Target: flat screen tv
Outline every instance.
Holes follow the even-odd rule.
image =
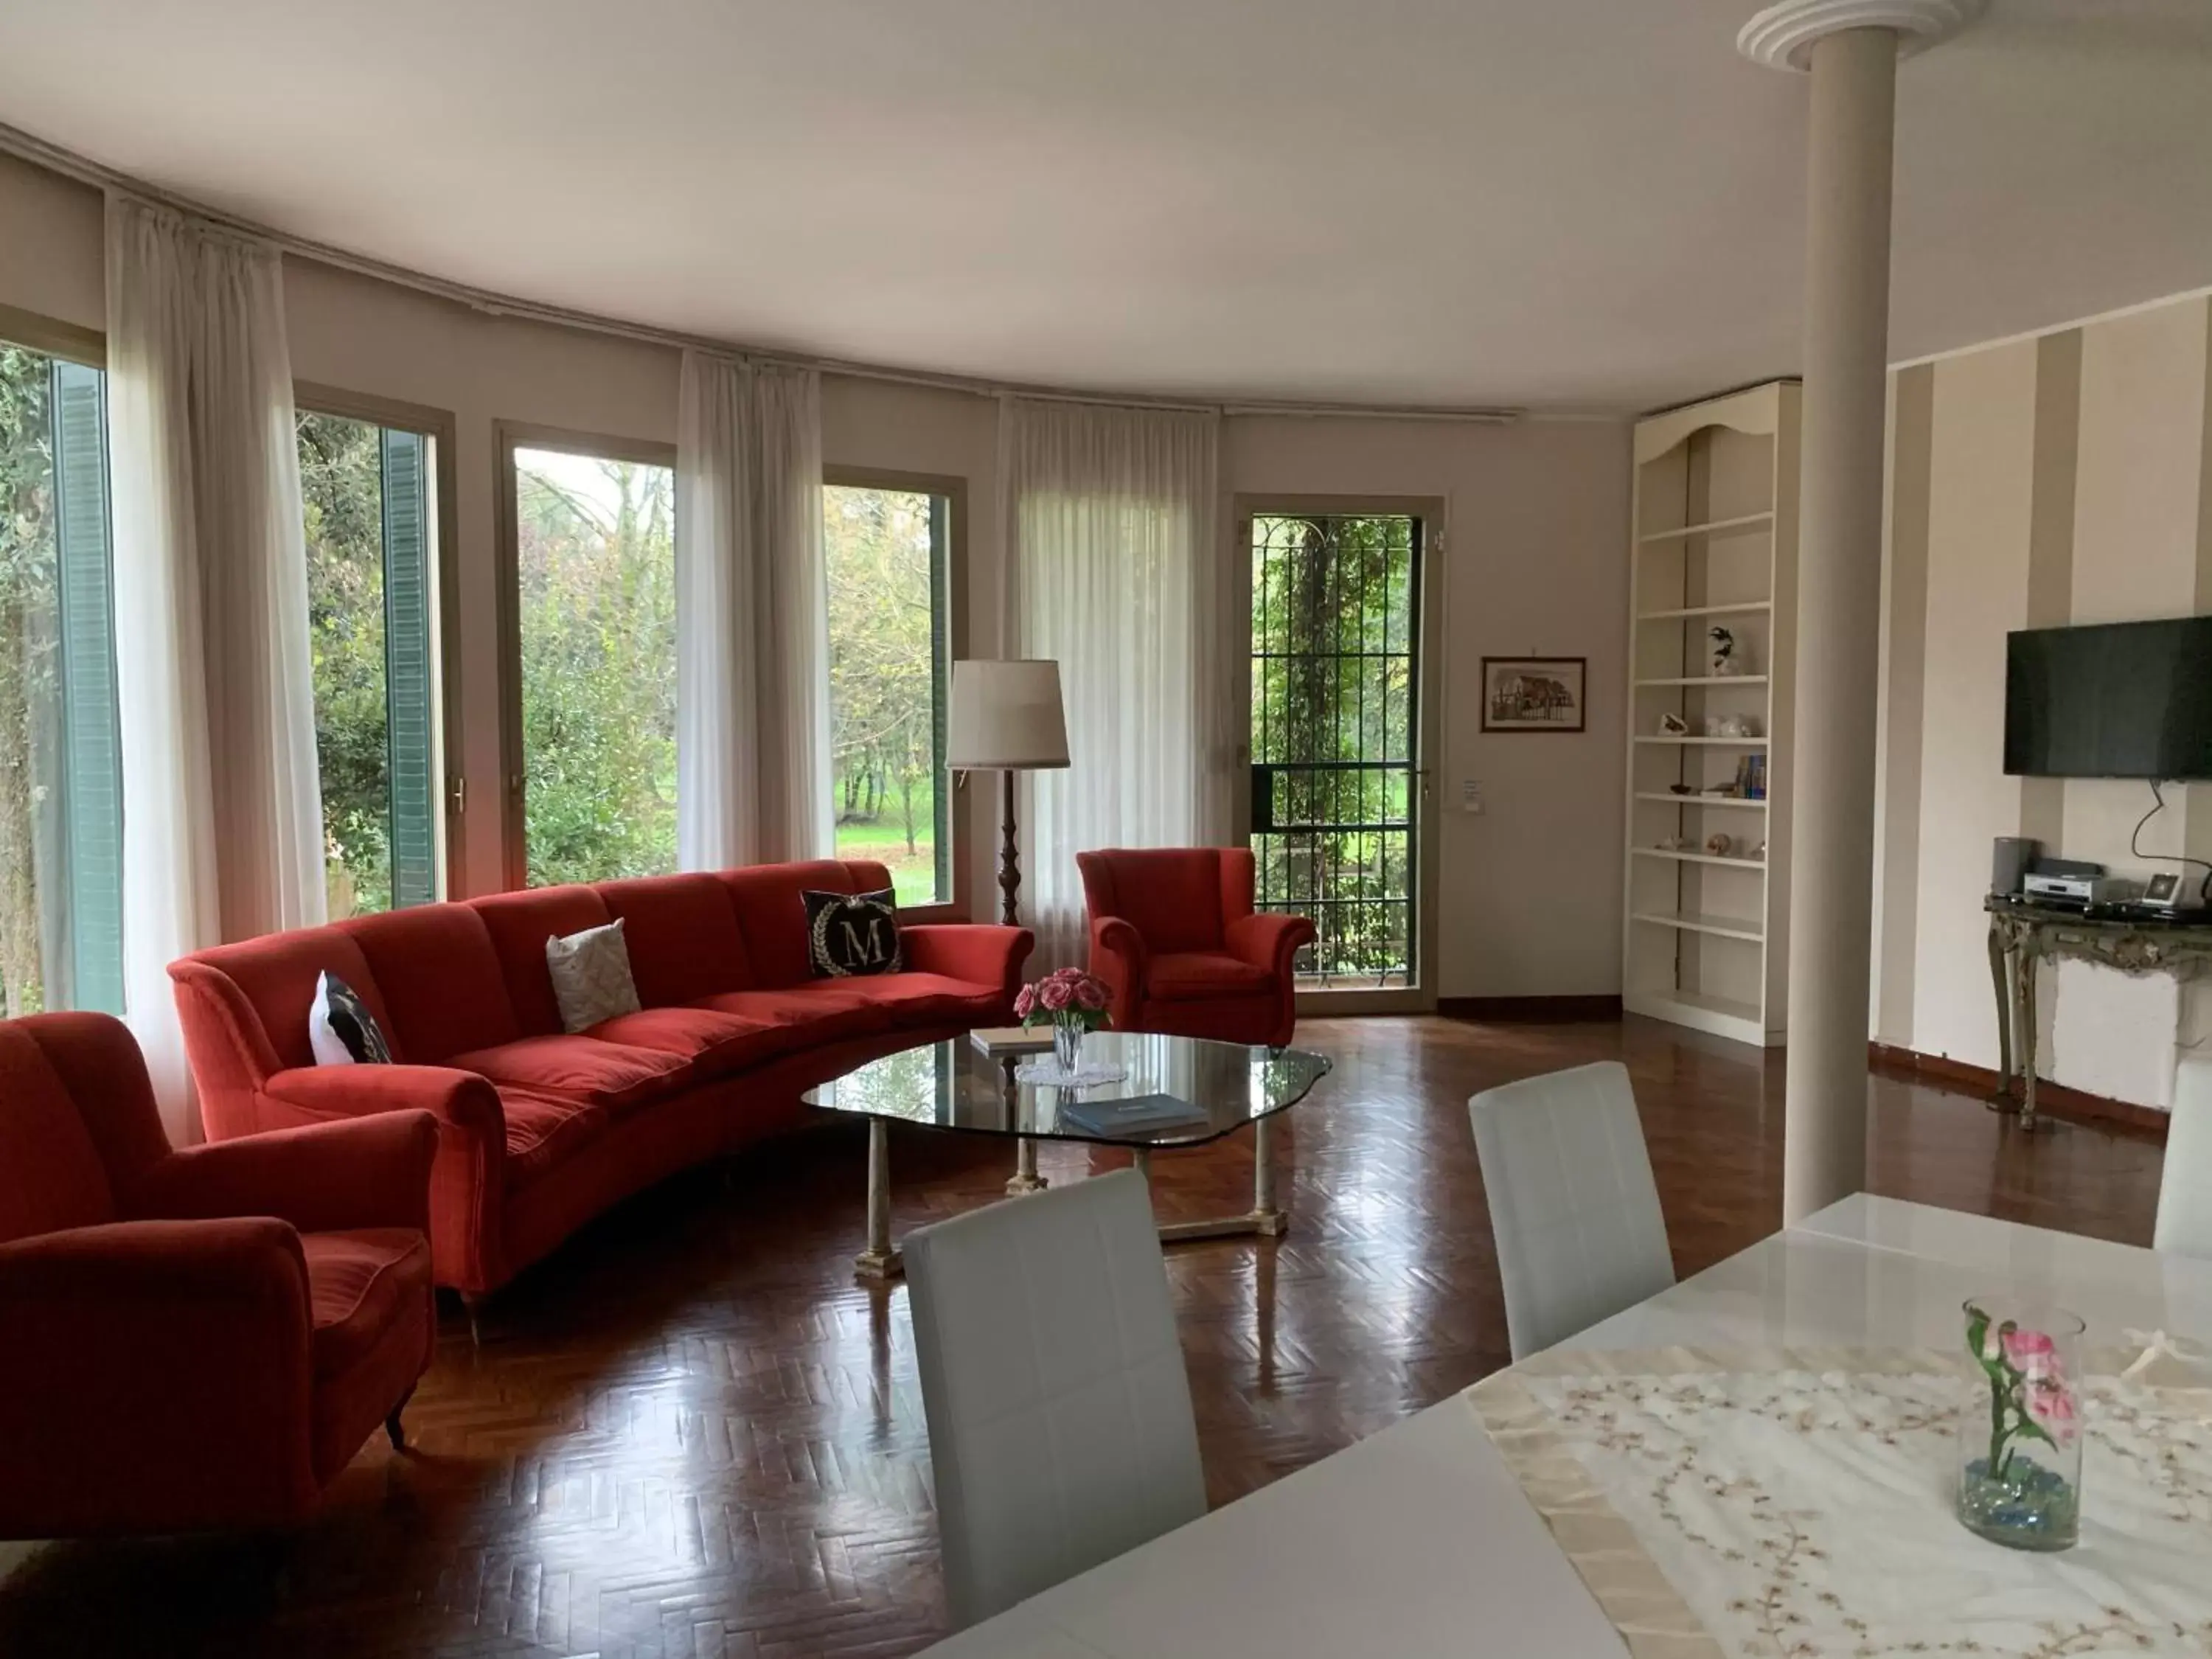
[[[2008,635],[2003,769],[2016,775],[2197,780],[2212,778],[2212,617],[2018,631]]]

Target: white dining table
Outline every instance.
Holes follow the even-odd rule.
[[[1616,1659],[1627,1649],[1529,1504],[1470,1406],[1457,1396],[927,1650],[936,1659]],[[1957,1344],[1966,1298],[2005,1296],[2066,1307],[2084,1317],[2090,1346],[2118,1346],[2150,1330],[2201,1339],[2212,1330],[2212,1263],[1863,1194],[1835,1205],[1561,1344],[1565,1349],[1939,1347]]]

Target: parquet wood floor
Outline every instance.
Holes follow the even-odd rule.
[[[436,1364],[408,1413],[414,1450],[364,1449],[321,1517],[293,1534],[55,1545],[29,1557],[0,1588],[0,1656],[605,1656],[606,1659],[755,1659],[912,1653],[945,1632],[927,1455],[903,1289],[864,1289],[849,1273],[862,1234],[865,1139],[859,1125],[834,1124],[665,1186],[604,1218],[493,1304],[481,1347],[450,1310]],[[1620,1056],[1632,1067],[1680,1270],[1694,1273],[1779,1224],[1781,1060],[1644,1020],[1536,1027],[1376,1019],[1309,1023],[1300,1039],[1332,1054],[1338,1069],[1289,1120],[1277,1152],[1295,1216],[1288,1238],[1180,1245],[1170,1255],[1212,1501],[1224,1503],[1432,1403],[1507,1360],[1490,1232],[1463,1103],[1489,1084],[1594,1058]],[[2148,1242],[2160,1149],[2086,1127],[2025,1138],[1973,1099],[1917,1084],[1875,1079],[1872,1184],[1876,1191],[2132,1243]],[[1001,1144],[915,1133],[894,1137],[896,1221],[901,1230],[998,1197],[1010,1153]],[[1155,1160],[1158,1206],[1166,1218],[1233,1212],[1248,1200],[1249,1143]],[[1087,1158],[1048,1147],[1040,1161],[1054,1181],[1081,1178]]]

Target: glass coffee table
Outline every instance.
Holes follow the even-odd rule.
[[[1123,1080],[1078,1090],[1016,1081],[1017,1067],[1043,1057],[986,1055],[965,1036],[884,1055],[805,1092],[806,1104],[869,1120],[868,1237],[855,1268],[863,1278],[889,1279],[902,1270],[890,1231],[888,1127],[892,1121],[1014,1139],[1017,1168],[1006,1189],[1012,1195],[1035,1191],[1048,1184],[1036,1172],[1036,1143],[1042,1139],[1127,1146],[1142,1170],[1153,1151],[1207,1145],[1250,1124],[1254,1129],[1254,1207],[1242,1215],[1165,1224],[1159,1231],[1166,1242],[1243,1235],[1278,1236],[1286,1230],[1288,1216],[1278,1201],[1270,1153],[1273,1117],[1304,1100],[1332,1063],[1316,1054],[1151,1034],[1098,1031],[1084,1040],[1083,1062],[1127,1067]],[[1206,1121],[1163,1128],[1100,1133],[1064,1120],[1064,1109],[1076,1102],[1109,1102],[1166,1094],[1204,1113]]]

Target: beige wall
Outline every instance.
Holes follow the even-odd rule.
[[[1877,1040],[1993,1067],[1998,1042],[1981,906],[1994,836],[2032,835],[2053,851],[2139,878],[2160,866],[2132,857],[2128,839],[2152,799],[2139,781],[2008,779],[2001,770],[2005,634],[2017,629],[2212,612],[2212,469],[2208,469],[2208,301],[2201,295],[2039,337],[1954,355],[1893,374],[1877,957],[1872,1028]],[[2168,1104],[2177,1051],[2206,1034],[2212,990],[2069,963],[2045,979],[2038,1018],[2043,1074],[2075,1087],[2141,1103]],[[2147,852],[2204,855],[2212,840],[2212,785],[2168,789],[2168,809],[2144,834]]]
[[[1625,423],[1534,422],[1510,428],[1339,418],[1230,418],[1224,423],[1224,493],[1310,492],[1443,497],[1450,521],[1440,571],[1448,612],[1442,752],[1433,762],[1442,860],[1440,993],[1445,996],[1605,994],[1618,989],[1620,665],[1624,647],[1628,437]],[[394,285],[294,258],[285,268],[293,371],[301,380],[450,410],[455,420],[460,682],[461,769],[473,780],[498,777],[494,422],[507,420],[634,439],[673,441],[679,359],[672,348],[491,315]],[[998,649],[1000,547],[996,513],[996,407],[981,396],[830,374],[823,388],[825,463],[957,476],[969,481],[969,649],[981,656]],[[0,304],[92,328],[102,325],[101,206],[97,192],[0,155]],[[1590,732],[1577,738],[1479,735],[1479,657],[1532,652],[1589,657]],[[994,805],[975,791],[964,824],[981,908],[993,900]],[[497,814],[479,805],[465,834],[474,884],[494,884],[500,865]],[[1490,811],[1479,819],[1456,811],[1462,778],[1483,780]],[[472,785],[471,801],[489,804],[495,792]]]

